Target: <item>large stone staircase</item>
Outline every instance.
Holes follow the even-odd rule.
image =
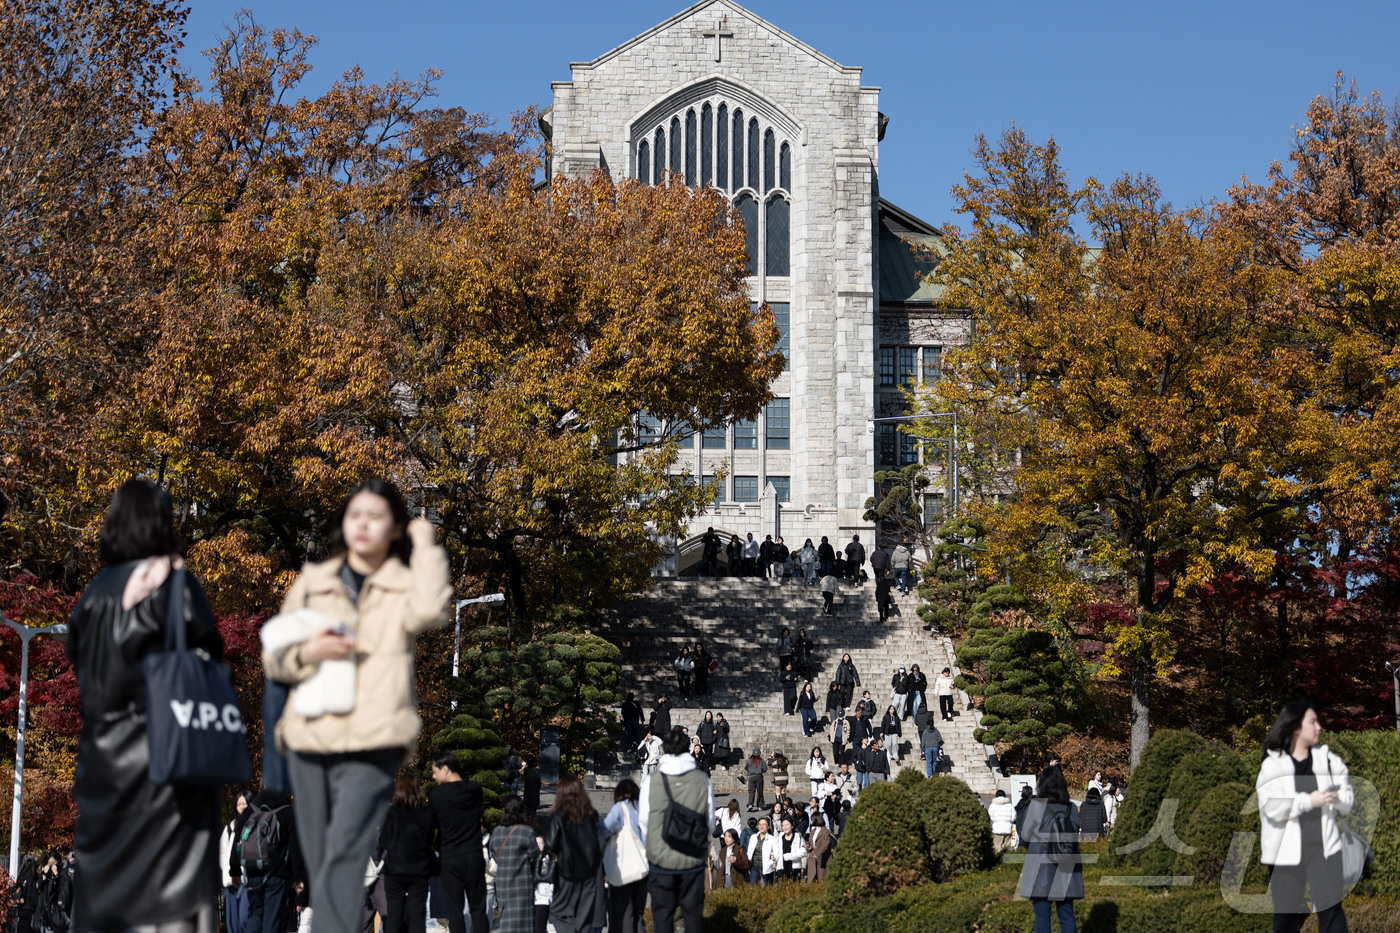
[[[613,621],[596,630],[622,650],[621,690],[633,692],[648,712],[661,692],[673,699],[672,720],[694,733],[706,710],[722,713],[729,723],[736,757],[759,745],[765,757],[777,749],[790,758],[791,790],[806,793],[806,779],[801,769],[815,744],[829,757],[832,750],[825,736],[825,695],[843,653],[849,652],[863,682],[854,695],[868,688],[882,716],[890,701],[890,679],[896,667],[919,664],[931,683],[945,665],[957,672],[950,639],[926,632],[916,613],[917,596],[898,597],[890,620],[879,622],[873,582],[861,587],[843,586],[830,616],[823,614],[821,592],[790,579],[784,586],[762,578],[664,579],[620,610]],[[777,674],[776,638],[785,625],[796,635],[803,627],[814,642],[813,675],[822,735],[808,739],[802,736],[800,716],[784,716]],[[935,721],[945,739],[943,771],[955,775],[980,794],[992,794],[998,785],[994,750],[972,737],[980,715],[968,709],[966,694],[958,693],[955,722]],[[703,642],[721,665],[710,677],[708,695],[681,701],[671,663],[683,645]],[[915,722],[906,719],[899,747],[900,767],[924,768]],[[717,790],[738,788],[737,771],[714,770]],[[937,715],[937,699],[929,696]]]

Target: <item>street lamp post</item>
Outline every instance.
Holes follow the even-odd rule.
[[[11,628],[20,636],[22,643],[18,703],[18,721],[14,775],[9,864],[9,876],[12,880],[16,875],[18,868],[24,761],[24,745],[26,728],[29,643],[36,636],[46,634],[65,637],[69,629],[66,623],[40,627],[31,627],[19,624],[0,614],[0,621]]]
[[[455,632],[452,671],[453,678],[459,677],[459,667],[461,630],[460,615],[463,608],[470,605],[481,604],[492,606],[505,603],[505,594],[496,593],[474,598],[458,600],[455,605]],[[455,712],[458,702],[454,699],[451,703],[451,709]]]

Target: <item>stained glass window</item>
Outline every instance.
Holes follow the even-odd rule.
[[[717,162],[716,175],[716,183],[718,188],[725,191],[729,191],[728,178],[729,153],[728,148],[729,132],[728,113],[727,104],[720,104],[717,113],[717,134],[716,157]]]
[[[697,184],[697,122],[695,110],[691,109],[686,115],[685,156],[685,180],[687,184],[693,187]]]
[[[790,204],[780,196],[775,196],[767,202],[766,219],[766,240],[765,244],[766,274],[770,276],[788,276],[790,272]]]
[[[765,194],[773,189],[776,183],[775,172],[775,138],[771,129],[764,133],[764,189]]]
[[[650,174],[651,170],[650,157],[650,147],[648,141],[644,140],[640,143],[638,151],[638,178],[642,184],[650,184]]]
[[[654,156],[654,176],[653,183],[658,185],[663,182],[666,166],[666,144],[665,129],[658,127],[655,133]]]
[[[682,159],[683,141],[681,135],[681,125],[679,117],[671,119],[670,132],[670,165],[671,181],[682,173]]]
[[[760,139],[760,132],[757,118],[749,120],[749,132],[747,158],[747,180],[748,186],[756,190],[760,190],[761,181],[759,177]]]
[[[736,200],[735,204],[745,228],[748,260],[747,275],[757,275],[758,241],[758,202],[752,195],[745,193]]]
[[[710,185],[712,179],[713,159],[713,113],[711,105],[707,103],[703,108],[701,114],[700,157],[700,185],[705,186]]]
[[[733,190],[737,191],[744,186],[743,160],[744,146],[744,117],[742,109],[736,109],[733,116],[732,151],[732,160],[731,167],[733,178]]]
[[[779,186],[785,190],[790,191],[792,187],[791,176],[791,151],[788,144],[784,143],[781,147],[779,161]]]

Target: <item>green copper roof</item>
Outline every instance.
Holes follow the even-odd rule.
[[[927,284],[920,277],[933,269],[934,263],[925,255],[917,255],[913,243],[936,247],[942,236],[937,229],[881,198],[879,204],[878,254],[881,303],[908,303],[931,304],[939,300],[941,288]]]

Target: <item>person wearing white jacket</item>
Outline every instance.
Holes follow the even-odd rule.
[[[1318,918],[1318,933],[1340,933],[1348,928],[1341,904],[1344,889],[1338,817],[1349,813],[1355,800],[1345,763],[1324,745],[1317,745],[1322,729],[1313,703],[1299,699],[1284,706],[1264,744],[1264,755],[1256,785],[1261,822],[1261,862],[1272,867],[1269,889],[1274,903],[1274,933],[1297,933],[1308,914],[1303,889],[1309,888]]]
[[[954,696],[955,684],[950,668],[945,667],[935,679],[934,690],[939,700],[941,718],[945,721],[951,721],[954,717]]]
[[[785,817],[782,821],[782,833],[776,838],[781,855],[781,874],[789,879],[801,880],[805,872],[806,847],[803,835],[797,832],[791,818]]]
[[[999,854],[1011,847],[1014,827],[1015,808],[1004,790],[998,789],[993,799],[987,808],[992,827],[994,851]]]
[[[825,781],[827,775],[832,771],[819,746],[813,746],[810,756],[803,769],[811,782],[811,796],[818,796],[820,787]]]
[[[767,817],[759,819],[757,832],[750,837],[747,853],[750,863],[750,883],[755,884],[762,880],[762,884],[771,884],[779,875],[783,866],[783,856],[782,847],[777,836],[772,833],[771,822]]]

